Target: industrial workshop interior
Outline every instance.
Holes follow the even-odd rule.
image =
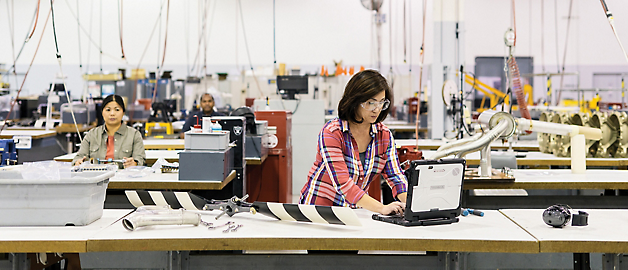
[[[628,101],[626,96],[628,72],[628,0],[131,0],[0,0],[0,270],[164,269],[628,269]]]

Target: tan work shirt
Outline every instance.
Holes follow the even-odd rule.
[[[142,137],[139,131],[123,124],[114,134],[114,159],[119,159],[131,157],[136,161],[138,166],[144,166],[146,156]],[[84,138],[79,150],[73,160],[73,164],[78,160],[84,157],[105,159],[107,148],[107,138],[108,136],[105,125],[101,125],[89,131]]]

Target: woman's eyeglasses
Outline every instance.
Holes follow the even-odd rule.
[[[387,100],[379,101],[380,102],[374,101],[367,101],[361,104],[361,105],[364,109],[373,111],[377,109],[385,110],[389,107],[390,103],[390,100],[386,99]]]

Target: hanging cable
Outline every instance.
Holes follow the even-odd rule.
[[[26,40],[27,43],[31,38],[34,33],[37,26],[38,17],[39,13],[40,3],[41,0],[38,0],[37,3],[37,7],[36,11],[37,17],[36,17],[34,26],[33,26],[31,34],[30,34]]]
[[[241,5],[241,1],[239,0],[237,2],[239,9],[243,35],[245,43],[245,46],[249,63],[251,71],[257,86],[260,93],[260,97],[264,96],[260,86],[257,78],[254,72],[254,69],[252,63],[248,46],[247,36],[246,34],[245,27],[243,19],[243,15]]]
[[[100,0],[100,17],[99,15],[100,23],[100,29],[99,36],[100,34],[99,44],[98,48],[99,48],[100,69],[101,74],[103,72],[102,59],[102,53],[103,55],[102,46],[102,19],[103,21],[102,14],[103,9],[102,6],[102,0]]]
[[[91,37],[93,22],[94,13],[93,11],[94,1],[90,1],[90,13],[89,28],[89,32],[86,33],[89,41],[90,40],[91,42]],[[90,62],[91,50],[91,46],[88,46],[87,56],[86,71],[87,72],[89,72]],[[76,17],[77,19],[78,24],[80,25],[80,22],[78,21],[78,17]],[[97,47],[96,43],[92,41],[95,46]]]
[[[544,44],[544,29],[544,0],[541,0],[541,45],[541,54],[542,72],[545,73],[546,73],[545,67],[545,63]]]
[[[16,63],[19,59],[24,48],[28,40],[28,37],[31,31],[31,27],[32,27],[35,21],[35,19],[38,13],[36,8],[34,15],[33,13],[33,18],[31,19],[31,23],[27,29],[28,30],[25,37],[21,47],[15,59],[15,63],[7,70],[1,75],[5,76],[12,72],[16,75]],[[17,75],[16,78],[17,80]],[[17,87],[17,82],[16,85]]]
[[[409,35],[408,42],[408,48],[409,46],[408,55],[408,60],[410,77],[411,79],[412,63],[412,15],[411,2],[413,1],[409,1],[408,4],[408,22],[409,20],[408,26],[409,30],[408,35]]]
[[[273,61],[275,70],[277,68],[276,66],[277,62],[276,57],[276,36],[275,31],[276,33],[275,20],[275,0],[273,0],[273,55],[274,61]]]
[[[82,61],[81,42],[81,38],[80,23],[77,23],[77,31],[78,41],[79,59],[79,67],[81,70],[81,75],[82,73]],[[77,22],[80,22],[78,15],[79,13],[79,0],[76,1],[77,9]]]
[[[76,1],[77,21],[77,32],[79,60],[79,64],[80,74],[84,74],[83,70],[82,61],[81,39],[80,18],[77,16],[80,14],[79,7],[79,0]],[[85,80],[83,80],[82,98],[85,103],[88,95],[88,82]]]
[[[209,31],[210,29],[209,28],[207,33],[204,32],[203,35],[203,43],[204,47],[203,54],[203,76],[201,77],[205,77],[207,74],[207,57],[208,39]],[[203,89],[207,89],[207,80],[203,80]],[[206,9],[210,9],[210,5],[206,3]]]
[[[167,3],[167,11],[166,22],[166,26],[164,42],[164,50],[162,59],[161,64],[162,69],[165,61],[165,60],[167,44],[168,36],[169,15],[169,6],[170,0],[168,0]]]
[[[235,4],[235,12],[236,10],[235,19],[235,59],[236,67],[239,72],[241,72],[239,65],[239,58],[238,54],[239,50],[238,44],[239,45],[238,39],[239,33],[238,34],[239,26],[239,22],[238,18],[239,16],[238,9],[240,2],[241,1],[236,1]],[[242,76],[243,81],[244,80],[244,76]]]
[[[43,30],[34,53],[31,61],[26,71],[21,85],[16,95],[15,99],[11,101],[11,104],[8,115],[9,117],[12,113],[13,109],[15,106],[22,90],[29,73],[30,70],[33,64],[43,37],[51,12],[50,10],[44,24]],[[5,129],[7,122],[5,120],[0,128],[0,133]],[[38,2],[37,12],[38,14],[39,8],[39,4]],[[29,37],[25,42],[28,41]],[[32,37],[32,32],[31,35]]]
[[[157,78],[159,78],[161,73],[161,69],[163,69],[166,53],[168,35],[168,31],[169,13],[169,6],[170,0],[167,1],[167,7],[166,26],[164,41],[164,46],[163,55],[160,66],[157,71]],[[154,103],[156,99],[156,94],[159,83],[159,80],[156,80],[155,87],[153,91],[152,103]]]
[[[389,59],[390,63],[389,72],[391,88],[394,92],[394,83],[393,62],[393,49],[392,42],[393,38],[392,27],[392,1],[389,1],[389,17],[388,15],[389,23]]]
[[[556,57],[557,73],[561,72],[560,71],[559,51],[558,44],[558,13],[557,0],[554,0],[555,8],[555,14],[554,18],[555,22],[555,45]]]
[[[422,84],[423,66],[424,61],[425,39],[425,32],[426,18],[427,0],[423,0],[422,21],[422,40],[420,50],[420,58],[419,89],[417,93],[417,106],[415,124],[416,149],[419,149],[419,125],[420,121],[421,99]]]
[[[62,81],[64,87],[64,91],[68,102],[74,125],[77,131],[77,135],[79,136],[79,139],[82,143],[82,137],[79,130],[74,113],[72,103],[72,101],[69,95],[65,81],[65,76],[63,72],[61,55],[58,48],[58,44],[56,32],[55,19],[53,4],[54,0],[50,0],[51,7],[52,21],[52,26],[55,45],[56,51],[56,57],[58,61],[61,75]]]
[[[14,20],[15,16],[14,15],[14,4],[13,0],[11,0],[11,5],[9,4],[9,0],[7,0],[7,16],[9,23],[10,37],[12,54],[13,66],[17,65],[16,64],[15,46],[14,35],[14,26],[15,28]],[[17,74],[14,70],[13,74],[16,81],[16,88],[17,86]]]
[[[609,11],[607,6],[604,0],[600,0],[603,9],[606,15],[612,30],[614,34],[627,61],[628,61],[628,54],[625,49],[618,35],[614,25],[614,18],[611,12]]]
[[[91,44],[99,50],[101,54],[108,57],[113,60],[123,63],[125,63],[119,56],[115,56],[111,54],[104,52],[98,44],[91,36],[92,24],[92,20],[94,16],[90,16],[90,22],[89,31],[85,29],[78,19],[78,17],[71,8],[68,10],[72,16],[77,22],[80,28],[84,33],[87,37]],[[93,13],[93,1],[90,1],[90,15],[94,14]],[[65,0],[65,3],[70,7],[68,0]],[[87,55],[89,56],[90,54],[90,50],[89,52],[90,47],[88,47],[88,51]],[[86,62],[86,66],[90,65]]]
[[[516,45],[517,30],[516,25],[516,19],[515,6],[515,2],[516,1],[512,0],[512,14],[513,20],[512,20],[514,36],[513,47],[512,45],[513,49]]]
[[[568,38],[569,36],[569,32],[572,14],[572,8],[573,0],[570,0],[569,8],[569,12],[567,22],[566,38],[565,43],[564,52],[561,70],[560,73],[561,73],[560,78],[560,87],[557,92],[558,92],[557,100],[556,101],[556,105],[560,104],[562,90],[563,88],[563,82],[565,70],[565,66],[567,53],[567,50],[569,42]]]
[[[185,16],[186,20],[185,25],[185,33],[186,47],[185,45],[186,51],[186,66],[187,76],[185,77],[190,77],[190,72],[189,51],[189,28],[190,28],[189,24],[190,20],[189,7],[189,1],[185,1]]]
[[[200,69],[201,68],[197,68],[197,61],[199,57],[200,53],[201,44],[205,41],[204,61],[206,66],[206,59],[207,51],[206,53],[207,44],[206,46],[207,40],[207,36],[211,33],[211,29],[213,25],[213,21],[215,10],[216,1],[213,2],[213,7],[212,14],[210,20],[209,27],[207,27],[208,10],[210,9],[210,5],[205,1],[206,5],[203,9],[203,16],[202,29],[200,33],[199,32],[199,37],[197,45],[197,50],[194,61],[192,65],[192,73],[196,69],[198,77]],[[206,29],[209,29],[208,33],[206,33]],[[199,60],[199,67],[201,64]]]
[[[122,55],[121,58],[126,60],[123,43],[123,5],[122,1],[124,0],[119,0],[118,3],[118,7],[119,31],[120,39],[121,51]]]
[[[403,37],[404,51],[403,50],[404,57],[404,61],[403,59],[404,64],[407,63],[407,46],[406,33],[407,35],[406,28],[406,0],[404,0],[403,5]]]
[[[408,82],[409,88],[408,88],[410,91],[409,96],[411,96],[412,90],[412,84],[413,80],[412,71],[412,15],[411,2],[413,1],[408,1],[408,26],[409,30],[408,35],[409,35],[408,42],[408,48],[409,46],[408,55],[408,60],[409,76],[408,75],[409,84]]]
[[[152,30],[143,52],[137,65],[137,69],[139,69],[141,65],[143,59],[146,53],[151,41],[159,22],[159,18],[161,17],[162,9],[163,9],[163,5],[165,2],[166,1],[162,0],[160,8],[160,12]]]

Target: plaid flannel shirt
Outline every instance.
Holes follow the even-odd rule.
[[[400,167],[397,153],[392,134],[388,128],[381,123],[372,124],[370,134],[372,139],[366,150],[365,169],[359,159],[359,152],[357,144],[350,131],[347,121],[336,118],[327,123],[319,134],[318,139],[318,149],[316,160],[309,172],[308,180],[301,191],[300,204],[307,204],[333,206],[347,206],[355,208],[357,203],[367,192],[369,185],[377,174],[381,173],[384,178],[392,189],[394,197],[407,191],[407,181]]]

